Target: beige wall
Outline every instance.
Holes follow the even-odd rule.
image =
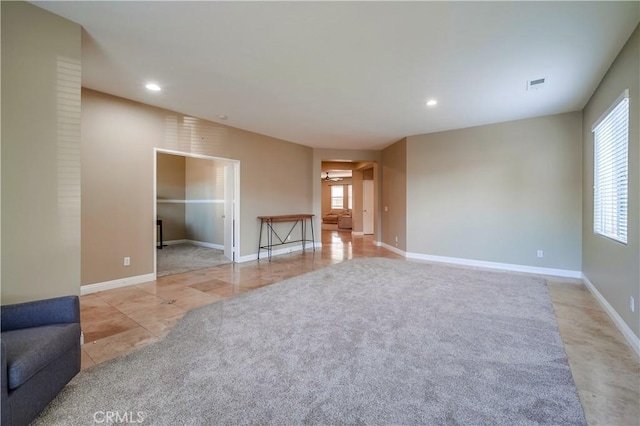
[[[187,238],[191,240],[219,245],[224,245],[224,189],[224,165],[216,163],[210,160],[187,157],[186,162],[186,220]]]
[[[186,157],[180,155],[176,155],[158,152],[157,157],[157,200],[184,200],[186,196],[185,182],[186,172]]]
[[[162,220],[163,230],[163,240],[167,241],[182,240],[187,238],[187,234],[185,224],[185,205],[183,202],[177,203],[171,203],[163,202],[163,200],[182,201],[185,199],[185,188],[186,162],[184,156],[173,155],[158,152],[157,157],[156,173],[157,179],[157,217]]]
[[[386,148],[382,152],[382,196],[381,200],[382,220],[382,242],[391,246],[396,247],[401,250],[406,251],[407,217],[407,196],[407,140],[405,138]]]
[[[2,106],[2,166],[2,203],[2,259],[1,263],[2,283],[1,303],[5,304],[80,293],[80,88],[81,80],[80,57],[81,53],[80,26],[25,2],[1,2]]]
[[[640,104],[640,29],[637,28],[608,71],[583,111],[583,225],[582,229],[583,249],[582,253],[583,273],[604,297],[636,335],[640,336],[640,175]],[[629,135],[628,228],[628,245],[620,244],[594,234],[593,229],[593,136],[591,128],[594,123],[625,90],[629,89]],[[630,308],[630,296],[635,298],[636,308],[634,314]]]
[[[352,181],[354,196],[352,214],[352,232],[362,234],[363,232],[363,221],[364,199],[363,190],[364,192],[363,183],[363,174],[362,170],[354,170],[352,173]]]
[[[89,284],[152,273],[153,267],[155,222],[153,216],[153,157],[155,148],[240,160],[240,256],[247,256],[257,253],[259,226],[256,216],[309,212],[312,208],[312,164],[313,152],[311,148],[168,111],[90,90],[82,90],[82,284]],[[123,267],[123,256],[131,256],[131,266]]]
[[[412,253],[577,271],[581,271],[581,113],[575,112],[563,114],[411,137],[407,137],[407,230],[407,251]],[[544,258],[536,258],[537,250],[544,250]]]

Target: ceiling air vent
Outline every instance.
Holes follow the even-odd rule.
[[[540,78],[533,80],[527,81],[527,90],[537,90],[542,88],[545,86],[546,78]]]

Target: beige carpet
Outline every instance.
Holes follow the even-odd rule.
[[[371,258],[348,261],[187,312],[184,318],[163,341],[80,372],[33,424],[38,425],[94,425],[95,413],[109,411],[154,425],[461,425],[585,425],[585,421],[544,280],[526,276],[387,259]]]
[[[157,276],[159,277],[177,274],[190,271],[213,267],[231,262],[225,257],[222,250],[204,247],[188,243],[181,244],[169,245],[157,250]]]

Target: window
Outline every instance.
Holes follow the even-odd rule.
[[[334,185],[330,187],[331,189],[331,209],[342,209],[344,204],[344,191],[342,185]]]
[[[353,193],[353,189],[352,185],[347,185],[348,201],[348,209],[352,209],[353,201],[353,196],[352,191]]]
[[[594,136],[594,232],[622,243],[627,244],[628,185],[628,143],[629,109],[628,91],[625,91],[609,110],[595,123],[592,129]]]

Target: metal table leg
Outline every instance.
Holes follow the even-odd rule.
[[[261,220],[261,224],[260,228],[259,239],[258,251],[257,260],[261,259],[260,258],[261,247],[261,242],[263,230],[263,227],[264,221]]]
[[[310,218],[311,231],[312,237],[313,250],[315,253],[315,240],[314,233],[313,222],[313,218]]]

